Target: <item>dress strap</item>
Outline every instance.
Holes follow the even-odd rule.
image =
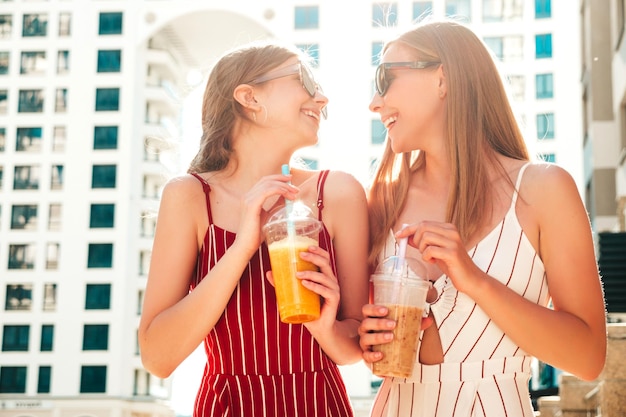
[[[531,162],[528,162],[522,166],[519,171],[518,174],[516,181],[515,187],[513,191],[513,195],[512,199],[511,208],[513,209],[515,208],[518,196],[518,192],[520,188],[523,175],[526,168],[530,165],[531,165]]]
[[[212,214],[211,209],[209,194],[210,194],[211,188],[207,181],[198,174],[196,173],[190,173],[201,182],[205,196],[208,216],[209,224],[213,224]]]
[[[317,198],[318,216],[318,220],[322,221],[322,211],[324,206],[323,201],[323,191],[325,182],[329,172],[328,170],[322,170],[318,176],[317,189]]]

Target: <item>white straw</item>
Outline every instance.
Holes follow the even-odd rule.
[[[394,267],[394,274],[401,274],[403,265],[405,261],[407,247],[408,245],[408,237],[404,237],[399,240],[398,243],[399,244],[398,253]],[[402,229],[408,226],[408,224],[403,224]]]

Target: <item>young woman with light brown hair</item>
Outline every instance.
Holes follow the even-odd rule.
[[[434,274],[436,298],[432,301],[413,375],[409,379],[384,378],[372,411],[373,416],[451,417],[456,416],[533,416],[528,386],[532,356],[589,381],[599,376],[606,356],[605,310],[588,217],[572,177],[555,164],[532,163],[494,61],[484,44],[471,30],[456,22],[430,20],[403,33],[384,47],[381,63],[376,72],[376,93],[369,108],[379,114],[388,131],[386,146],[369,193],[371,241],[370,261],[373,265],[396,250],[395,238],[409,237],[407,256],[422,258]],[[382,353],[372,351],[372,346],[389,341],[394,322],[385,318],[386,308],[369,304],[364,307],[360,342],[366,363],[380,360]]]

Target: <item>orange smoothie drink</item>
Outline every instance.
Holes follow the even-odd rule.
[[[302,323],[314,320],[320,317],[320,296],[302,285],[301,280],[296,277],[296,272],[308,270],[317,271],[318,267],[314,264],[300,258],[300,252],[307,251],[310,245],[318,246],[318,241],[311,237],[295,235],[268,244],[268,249],[273,276],[276,296],[281,321],[287,323]]]

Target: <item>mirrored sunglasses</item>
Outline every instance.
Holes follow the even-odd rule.
[[[377,93],[382,97],[386,93],[393,78],[388,76],[388,71],[393,68],[419,69],[423,69],[442,64],[438,61],[415,61],[413,62],[392,62],[382,63],[377,67],[375,75],[375,85]]]

